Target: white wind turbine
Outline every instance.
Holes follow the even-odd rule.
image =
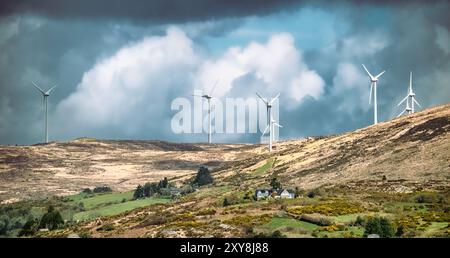
[[[408,114],[414,113],[414,104],[417,104],[420,108],[421,106],[417,101],[415,98],[415,93],[413,92],[412,85],[412,72],[410,72],[410,82],[407,96],[402,100],[399,102],[397,106],[399,106],[404,102],[406,101],[406,108],[396,117],[399,117],[405,113],[405,112]],[[411,103],[411,107],[410,105]]]
[[[374,124],[376,124],[378,123],[377,112],[377,90],[376,92],[377,87],[377,83],[378,79],[381,75],[385,73],[385,71],[383,71],[379,74],[377,76],[373,76],[364,65],[365,64],[362,64],[369,77],[371,84],[371,86],[369,98],[369,104],[371,104],[372,95],[372,91],[373,91],[374,107]]]
[[[276,123],[271,114],[271,110],[273,102],[278,98],[280,94],[278,93],[274,98],[270,99],[270,101],[263,98],[257,93],[255,94],[263,101],[266,106],[267,110],[267,118],[268,124],[264,131],[262,135],[265,135],[268,129],[269,131],[269,152],[273,151],[272,150],[272,143],[274,139],[274,133],[273,135],[274,127],[275,126],[282,128],[282,127],[280,124]]]
[[[198,95],[192,94],[192,96],[201,97],[206,99],[208,103],[208,143],[210,144],[212,143],[211,134],[212,130],[211,129],[211,99],[213,98],[212,95],[219,81],[218,79],[211,90],[209,96],[208,94]]]
[[[33,86],[42,93],[42,94],[44,98],[45,112],[45,143],[48,143],[48,102],[47,97],[50,96],[50,92],[58,85],[52,86],[49,90],[45,91],[43,90],[33,82],[32,81]]]

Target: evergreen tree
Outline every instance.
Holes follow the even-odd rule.
[[[192,183],[197,185],[200,186],[209,184],[213,183],[213,179],[210,172],[208,168],[204,166],[201,166],[198,171],[197,174]]]
[[[300,187],[295,187],[295,189],[294,198],[298,198],[301,194],[301,192],[299,188]]]
[[[277,177],[273,177],[271,180],[270,185],[273,189],[281,189],[282,187],[281,183],[278,179]]]
[[[27,236],[32,235],[37,231],[38,227],[38,220],[37,220],[33,218],[29,218],[24,225],[18,235],[19,237],[22,236]]]
[[[144,196],[144,194],[143,187],[139,184],[134,192],[133,197],[135,199],[143,198]]]
[[[146,183],[143,188],[143,196],[146,197],[150,197],[157,193],[158,191],[158,185],[155,183]]]
[[[394,236],[396,232],[394,225],[386,218],[380,217],[372,217],[374,218],[369,218],[366,223],[365,228],[364,236],[366,236],[370,234],[378,234],[380,237],[385,238],[389,238]]]
[[[60,215],[59,211],[56,211],[53,206],[49,206],[47,213],[42,216],[39,226],[39,228],[46,228],[50,230],[52,230],[56,229],[60,226],[64,224],[64,219],[63,221],[61,214]]]

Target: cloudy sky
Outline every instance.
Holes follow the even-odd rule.
[[[59,84],[49,99],[49,140],[68,140],[84,136],[108,139],[156,139],[173,141],[196,142],[204,140],[205,135],[173,134],[169,124],[176,111],[171,110],[171,101],[178,97],[189,97],[195,89],[210,90],[213,83],[220,78],[215,94],[219,97],[254,97],[255,90],[267,96],[281,92],[280,122],[285,126],[280,132],[280,137],[286,139],[345,132],[370,125],[373,119],[373,109],[368,104],[370,86],[361,64],[365,64],[374,74],[386,70],[378,85],[379,120],[384,121],[394,118],[403,108],[395,106],[406,94],[409,77],[409,71],[413,71],[414,87],[419,102],[426,108],[450,102],[450,25],[448,1],[397,1],[393,4],[383,1],[289,1],[205,1],[162,0],[158,1],[73,1],[51,0],[38,1],[26,0],[22,1],[1,1],[0,7],[0,144],[30,144],[41,142],[43,138],[43,99],[32,86],[31,80],[45,88]],[[214,135],[216,140],[222,142],[256,142],[259,138],[258,134]]]

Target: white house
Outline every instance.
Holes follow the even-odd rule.
[[[295,192],[289,189],[277,189],[279,190],[271,189],[258,189],[255,191],[255,195],[257,199],[266,198],[272,198],[270,197],[279,198],[295,198]]]

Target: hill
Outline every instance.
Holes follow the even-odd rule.
[[[301,237],[361,237],[364,231],[364,223],[357,223],[359,216],[366,220],[373,216],[383,216],[391,220],[400,236],[449,236],[450,170],[450,103],[344,134],[291,141],[277,142],[275,152],[268,153],[264,145],[179,144],[141,141],[104,141],[92,139],[80,139],[73,142],[21,147],[0,147],[1,171],[0,184],[5,191],[0,195],[9,198],[19,198],[10,194],[22,188],[21,198],[27,198],[38,193],[69,194],[94,185],[107,184],[119,191],[130,190],[147,181],[156,181],[165,176],[179,187],[187,185],[200,165],[206,165],[212,169],[214,184],[200,187],[194,192],[162,203],[138,208],[112,216],[100,216],[64,229],[41,234],[40,236],[66,236],[72,233],[96,237],[182,237],[186,236],[205,237],[253,236],[270,234],[277,230],[286,236]],[[268,187],[272,178],[279,179],[284,188],[297,189],[298,199],[273,199],[256,201],[252,197],[256,188]]]

